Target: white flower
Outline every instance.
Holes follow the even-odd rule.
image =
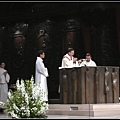
[[[38,109],[35,107],[31,109],[34,111],[36,111]]]
[[[30,110],[26,110],[26,114],[29,118],[30,114]]]
[[[28,96],[28,95],[29,94],[25,93],[25,100],[28,106],[29,103]]]
[[[40,111],[37,112],[38,116],[39,115],[43,113]]]
[[[11,93],[12,92],[8,91],[8,96],[11,97]]]
[[[32,97],[36,99],[37,98],[40,96],[40,89],[38,85],[36,85],[32,90]]]
[[[25,107],[21,107],[21,110],[25,110]]]
[[[17,90],[20,91],[20,87],[19,80],[17,80],[16,83]]]
[[[17,118],[19,118],[17,114],[14,113],[14,111],[10,111],[12,112],[8,112],[10,113],[12,117]]]
[[[31,79],[31,80],[34,84],[33,80],[34,82],[34,78],[32,74]]]
[[[43,101],[43,98],[45,94],[41,88],[40,85],[36,85],[34,82],[33,78],[32,76],[31,80],[26,82],[27,81],[21,80],[21,84],[18,79],[16,83],[16,89],[17,87],[16,91],[13,92],[11,91],[8,92],[8,96],[9,100],[8,98],[6,105],[7,103],[6,108],[6,112],[12,116],[12,117],[19,118],[32,118],[30,117],[38,118],[42,116],[43,116],[47,115],[45,114],[48,109],[48,104]],[[3,104],[1,101],[0,104]]]
[[[19,111],[19,108],[15,105],[17,104],[13,103],[13,108],[17,111]]]

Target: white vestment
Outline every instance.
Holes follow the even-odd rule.
[[[44,101],[48,101],[48,91],[47,84],[48,70],[44,65],[43,60],[39,57],[38,56],[36,62],[35,75],[35,82],[37,85],[40,84],[40,86],[44,93],[44,98],[43,99]]]
[[[71,58],[68,54],[67,54],[63,56],[61,68],[69,68],[74,67],[73,60],[74,57]]]
[[[73,61],[74,57],[72,55],[72,58],[67,54],[63,56],[62,60],[62,64],[60,68],[73,68],[74,66]],[[58,93],[60,93],[60,86],[59,84]]]
[[[91,59],[88,63],[86,60],[84,61],[80,64],[80,67],[84,66],[95,67],[97,66],[95,62],[92,60]]]
[[[7,102],[8,92],[8,85],[10,78],[9,74],[7,73],[5,77],[4,72],[5,72],[7,71],[3,68],[0,68],[0,101],[4,102],[5,104]]]

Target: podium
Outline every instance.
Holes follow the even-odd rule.
[[[95,67],[80,67],[68,68],[64,68],[59,70],[60,80],[60,100],[62,104],[88,104],[109,103],[118,103],[119,101],[119,67],[109,66],[99,66]]]

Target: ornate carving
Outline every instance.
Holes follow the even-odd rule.
[[[52,21],[48,20],[47,21],[40,23],[36,26],[35,30],[37,34],[37,39],[36,43],[37,51],[41,49],[45,50],[46,51],[47,51],[52,48],[51,44],[50,35],[52,25]]]
[[[80,29],[80,24],[77,20],[73,19],[71,19],[67,20],[66,22],[64,22],[63,26],[64,24],[63,28],[63,31],[75,31],[79,29]]]
[[[92,45],[91,48],[93,54],[94,54],[93,58],[97,60],[95,61],[100,65],[108,66],[108,65],[110,66],[114,64],[114,65],[118,65],[118,60],[119,62],[118,55],[119,53],[117,52],[119,51],[118,49],[117,40],[116,42],[117,37],[115,25],[115,13],[114,9],[110,9],[106,10],[106,8],[103,12],[101,9],[95,9],[92,13],[90,17],[91,38],[92,42],[91,41]],[[99,16],[102,16],[100,20],[99,21]],[[94,19],[94,15],[96,15],[96,19]]]
[[[117,80],[118,82],[117,77],[117,73],[113,67],[112,77],[113,89],[114,92],[117,88]]]
[[[95,101],[97,103],[99,103],[99,89],[100,91],[99,84],[99,74],[97,66],[95,69],[95,90],[96,88],[95,94],[96,92]]]
[[[19,30],[15,32],[14,35],[14,48],[17,49],[23,49],[25,44],[25,38],[22,33],[23,32],[20,32]]]
[[[109,78],[109,72],[107,66],[105,69],[105,92],[106,94],[109,90],[109,84],[108,86]]]
[[[50,41],[50,38],[47,32],[48,31],[42,30],[39,31],[39,32],[37,44],[38,49],[42,49],[46,51],[49,49],[49,45],[48,45]]]
[[[68,20],[63,23],[63,27],[62,30],[64,34],[63,37],[64,37],[63,40],[64,38],[63,43],[63,53],[67,51],[66,50],[70,47],[74,48],[76,52],[75,51],[75,55],[78,51],[78,55],[80,51],[79,50],[79,46],[80,48],[79,43],[80,42],[82,43],[81,44],[83,43],[80,41],[78,41],[76,41],[81,39],[79,38],[80,36],[78,38],[78,34],[81,34],[77,32],[79,31],[80,33],[79,29],[80,31],[80,24],[77,20],[73,19],[70,19]]]
[[[52,25],[52,21],[48,20],[44,22],[38,24],[35,29],[36,29],[37,37],[36,43],[37,51],[41,49],[44,49],[42,50],[46,51],[46,56],[45,60],[49,58],[50,57],[48,53],[47,55],[47,53],[51,52],[52,47],[52,43],[50,37],[51,29]]]
[[[27,24],[16,24],[14,30],[15,31],[13,37],[13,45],[14,49],[13,58],[12,62],[14,67],[17,68],[18,68],[22,67],[24,60],[24,54],[25,44],[26,42],[24,34],[26,34],[22,32],[26,32],[25,31],[28,26]]]

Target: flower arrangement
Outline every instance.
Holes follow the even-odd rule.
[[[43,97],[45,93],[41,90],[40,86],[35,84],[34,81],[33,77],[32,75],[31,80],[23,80],[22,78],[21,82],[18,80],[17,79],[16,85],[16,89],[15,91],[9,90],[8,93],[8,98],[6,103],[0,102],[0,104],[4,106],[5,110],[5,114],[6,113],[14,118],[47,118],[47,115],[46,115],[48,108],[48,103],[45,102],[47,101],[43,101]]]

